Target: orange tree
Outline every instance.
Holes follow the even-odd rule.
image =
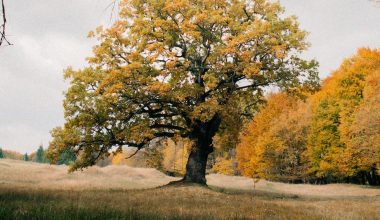
[[[249,124],[240,137],[240,142],[237,147],[237,157],[239,168],[243,175],[255,178],[261,178],[278,181],[291,182],[303,182],[307,180],[306,170],[308,169],[308,162],[304,155],[307,147],[307,138],[310,128],[311,112],[309,103],[298,100],[293,96],[282,93],[270,95],[266,104]]]
[[[305,88],[313,89],[319,82],[315,61],[305,61],[298,56],[308,46],[305,40],[306,33],[300,30],[295,18],[284,16],[282,7],[277,3],[264,0],[249,1],[245,0],[125,0],[120,2],[119,20],[107,29],[98,28],[91,36],[97,36],[100,43],[94,47],[94,54],[89,60],[89,67],[82,70],[67,69],[65,75],[71,82],[64,103],[66,124],[62,127],[54,129],[52,133],[53,137],[49,151],[50,158],[54,158],[63,150],[69,148],[75,150],[80,156],[70,169],[74,170],[94,165],[97,160],[109,156],[111,152],[120,152],[125,147],[133,147],[141,149],[158,140],[176,137],[186,137],[193,141],[193,146],[189,156],[183,181],[206,184],[205,173],[207,157],[213,150],[213,137],[218,134],[236,126],[230,116],[239,118],[252,113],[265,88],[270,86],[293,91],[301,85]]]
[[[333,73],[329,78],[324,81],[321,91],[310,98],[313,106],[313,113],[309,138],[308,148],[308,152],[312,166],[310,172],[315,174],[316,177],[329,181],[341,181],[348,177],[353,178],[366,170],[366,166],[354,165],[354,161],[359,161],[368,160],[362,155],[369,155],[360,153],[353,155],[355,151],[366,144],[358,144],[362,134],[366,133],[367,137],[375,137],[371,132],[376,132],[376,126],[370,126],[371,119],[376,125],[376,107],[375,102],[365,100],[372,100],[376,92],[364,92],[371,88],[375,91],[376,86],[370,86],[371,79],[376,83],[376,74],[379,70],[380,66],[380,51],[366,48],[360,48],[356,55],[344,61],[338,70]],[[363,113],[359,113],[361,107],[363,111],[373,111],[373,114]],[[379,146],[370,144],[371,150],[375,150]],[[364,114],[374,118],[370,119],[365,119]],[[370,143],[371,139],[369,138],[364,141]],[[376,161],[379,159],[374,156]],[[360,156],[360,158],[354,158]]]
[[[347,142],[347,146],[346,153],[348,169],[344,170],[352,177],[359,177],[364,184],[366,181],[371,185],[380,185],[380,67],[375,73],[367,77],[364,89],[363,90],[363,101],[358,108],[354,111],[352,124],[348,129],[349,138]]]

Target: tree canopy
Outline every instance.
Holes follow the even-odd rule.
[[[276,87],[289,92],[298,93],[302,90],[312,90],[318,87],[319,78],[316,69],[317,62],[303,60],[298,55],[309,46],[305,40],[306,32],[300,29],[295,17],[286,17],[280,4],[265,0],[217,0],[180,0],[176,1],[162,0],[122,0],[120,4],[119,20],[106,30],[101,27],[88,35],[96,36],[100,43],[94,47],[94,55],[88,59],[90,67],[80,70],[66,69],[65,78],[70,80],[70,87],[66,93],[64,104],[66,122],[63,128],[55,129],[49,151],[52,157],[62,150],[69,148],[78,152],[79,157],[73,165],[72,170],[89,166],[95,164],[97,160],[110,155],[111,151],[120,152],[125,146],[139,149],[149,146],[150,142],[158,139],[186,137],[194,142],[188,161],[184,180],[194,182],[205,183],[205,168],[208,154],[213,150],[213,137],[218,133],[234,128],[239,130],[241,126],[240,118],[252,115],[263,96],[265,89],[269,87]]]

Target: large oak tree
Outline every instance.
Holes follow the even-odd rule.
[[[94,47],[94,54],[89,60],[89,67],[82,70],[67,69],[65,75],[71,82],[64,103],[66,123],[63,128],[56,128],[51,132],[54,138],[50,145],[49,153],[52,158],[57,157],[64,149],[74,149],[80,156],[73,165],[72,170],[94,165],[97,160],[109,156],[111,152],[119,152],[125,147],[133,147],[141,149],[158,140],[169,138],[189,138],[194,143],[189,156],[183,181],[206,184],[205,173],[207,157],[213,150],[213,137],[217,134],[241,127],[241,117],[249,116],[262,98],[266,88],[278,88],[291,92],[298,92],[300,88],[313,90],[319,81],[315,61],[305,61],[298,56],[308,45],[305,41],[306,33],[300,29],[295,17],[286,17],[280,4],[265,0],[123,0],[120,4],[119,20],[107,29],[98,28],[91,36],[97,36],[100,43]]]

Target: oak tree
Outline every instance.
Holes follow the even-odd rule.
[[[88,59],[90,67],[80,70],[67,69],[64,76],[71,81],[64,103],[66,124],[56,132],[49,151],[52,156],[65,149],[74,149],[80,156],[73,165],[72,170],[84,168],[95,164],[97,160],[108,156],[113,152],[120,153],[124,147],[144,148],[157,139],[174,138],[188,138],[194,143],[187,161],[185,176],[182,181],[206,184],[205,173],[207,157],[213,150],[213,139],[218,133],[227,131],[241,121],[231,122],[228,116],[234,115],[241,117],[249,116],[254,111],[258,101],[263,98],[264,90],[269,87],[277,87],[285,91],[296,92],[300,86],[307,89],[313,89],[319,82],[315,61],[307,61],[300,58],[299,54],[307,48],[306,33],[300,29],[295,17],[286,17],[280,4],[265,0],[176,0],[122,0],[120,4],[119,20],[107,29],[99,28],[89,36],[97,36],[100,42],[94,49],[94,55]]]

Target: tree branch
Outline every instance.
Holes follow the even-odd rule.
[[[187,129],[184,128],[179,126],[168,124],[154,124],[149,127],[151,128],[164,128],[169,129],[183,131]]]
[[[4,42],[8,45],[13,45],[7,40],[6,35],[6,31],[5,33],[7,19],[6,18],[5,9],[4,0],[1,0],[2,14],[2,24],[0,26],[0,47]]]
[[[142,148],[137,148],[137,150],[133,153],[124,159],[129,159],[136,155],[141,149]]]

